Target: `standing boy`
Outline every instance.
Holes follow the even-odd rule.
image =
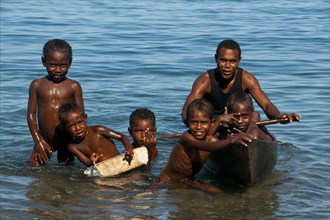
[[[155,116],[153,112],[147,108],[138,108],[132,112],[130,116],[129,123],[128,131],[130,135],[133,139],[133,147],[136,148],[143,146],[145,146],[148,150],[149,165],[157,156],[158,155],[158,151],[156,145],[157,144],[156,133],[157,128],[156,127],[156,121]]]
[[[30,85],[29,92],[29,96],[27,114],[27,123],[34,142],[34,147],[28,163],[33,166],[47,163],[49,160],[53,152],[57,151],[58,161],[60,163],[66,163],[74,160],[73,155],[69,153],[67,147],[68,141],[68,137],[58,128],[59,122],[57,114],[60,107],[65,103],[74,102],[83,108],[84,108],[82,93],[82,89],[80,85],[77,81],[67,78],[66,76],[71,65],[72,61],[72,48],[66,41],[59,39],[55,39],[47,41],[43,48],[42,62],[48,73],[46,76],[33,80]]]
[[[103,126],[87,126],[87,116],[84,112],[83,108],[75,103],[68,103],[61,106],[58,113],[60,124],[61,129],[68,133],[72,139],[68,147],[69,151],[77,157],[84,165],[88,167],[105,160],[119,155],[119,152],[114,143],[111,139],[115,139],[121,141],[125,148],[125,158],[129,163],[131,160],[133,155],[132,146],[127,136]]]
[[[213,111],[213,107],[207,100],[203,99],[197,99],[190,103],[187,110],[187,120],[188,130],[182,134],[178,142],[171,152],[169,160],[162,172],[160,176],[160,184],[173,182],[176,183],[181,182],[189,185],[195,188],[204,190],[210,192],[216,193],[221,191],[220,189],[212,185],[200,182],[199,180],[194,179],[194,175],[198,173],[212,150],[213,151],[223,149],[229,147],[233,144],[238,143],[244,145],[244,146],[253,139],[253,135],[242,133],[220,141],[215,137],[208,135],[209,130],[212,123]]]

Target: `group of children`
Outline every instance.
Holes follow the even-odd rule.
[[[120,154],[112,139],[120,141],[125,148],[125,161],[130,162],[134,156],[133,149],[144,146],[148,149],[149,163],[157,157],[156,119],[154,113],[146,108],[139,108],[132,112],[129,119],[128,132],[133,140],[132,144],[126,135],[101,125],[93,126],[87,126],[88,119],[84,107],[82,88],[78,82],[66,77],[72,62],[72,48],[65,40],[53,39],[44,44],[42,62],[48,73],[45,77],[33,80],[30,86],[27,115],[27,122],[34,142],[34,146],[29,161],[30,165],[35,166],[47,163],[53,152],[57,151],[58,162],[67,164],[73,161],[75,156],[87,167]],[[233,144],[240,144],[245,146],[254,139],[272,140],[270,135],[266,133],[251,121],[254,110],[251,97],[245,93],[234,93],[227,102],[227,109],[224,113],[229,120],[220,129],[215,125],[213,120],[214,110],[212,104],[204,98],[197,99],[190,103],[187,109],[187,124],[188,130],[183,133],[172,150],[168,162],[160,174],[160,184],[182,182],[196,188],[211,192],[220,192],[221,190],[215,186],[204,183],[194,179],[194,175],[201,169],[210,152],[229,147]]]

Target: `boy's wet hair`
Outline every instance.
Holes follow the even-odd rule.
[[[236,104],[242,104],[246,106],[252,111],[254,110],[253,103],[251,96],[247,93],[243,92],[238,92],[234,93],[228,98],[226,106],[227,106],[228,113],[230,113],[232,112],[235,105]]]
[[[238,50],[239,54],[239,57],[241,57],[241,50],[239,45],[235,40],[231,39],[226,39],[219,43],[216,51],[216,55],[217,57],[221,49],[222,48],[230,49],[234,50]]]
[[[194,112],[198,110],[198,111],[202,111],[206,116],[212,120],[214,112],[214,109],[212,104],[204,98],[200,98],[195,100],[190,103],[187,109],[187,119],[189,123],[189,119],[193,116]]]
[[[48,54],[51,52],[56,52],[65,53],[67,54],[69,59],[72,60],[72,48],[68,42],[64,40],[60,39],[54,39],[47,41],[43,48],[43,58],[46,59]]]
[[[135,121],[138,120],[147,120],[149,119],[153,121],[154,125],[154,128],[156,125],[155,114],[150,110],[147,108],[137,108],[132,112],[130,116],[129,123],[130,127],[132,127]]]
[[[60,108],[58,112],[58,116],[60,123],[64,123],[65,119],[66,118],[68,114],[73,113],[78,113],[82,115],[85,115],[84,110],[82,107],[77,104],[73,102],[74,103],[71,103],[63,104]]]

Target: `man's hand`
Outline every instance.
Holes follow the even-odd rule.
[[[285,113],[280,115],[275,119],[289,119],[283,122],[280,123],[285,124],[286,124],[290,123],[294,121],[300,122],[300,118],[302,117],[294,113],[289,114]]]

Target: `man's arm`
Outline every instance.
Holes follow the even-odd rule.
[[[201,74],[194,82],[191,91],[187,97],[183,107],[182,109],[181,116],[183,121],[187,126],[187,121],[186,123],[187,117],[187,109],[190,103],[195,100],[203,97],[206,93],[210,93],[211,89],[211,86],[209,76],[206,71],[206,73]]]
[[[281,114],[277,107],[272,103],[268,97],[263,91],[257,79],[250,73],[244,70],[243,75],[242,83],[243,85],[243,91],[248,92],[262,109],[265,113],[268,118],[270,119],[274,119],[279,118]]]
[[[288,114],[281,114],[281,113],[277,107],[272,103],[268,97],[263,91],[257,79],[250,73],[244,70],[243,75],[243,91],[246,91],[250,93],[253,98],[257,103],[263,110],[268,118],[271,119],[277,119],[286,118],[290,119],[285,123],[289,123],[293,121],[298,121],[301,117],[298,115],[294,113]]]

